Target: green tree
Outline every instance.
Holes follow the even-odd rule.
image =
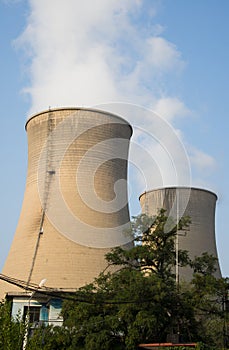
[[[77,336],[75,346],[81,345],[89,349],[135,349],[139,342],[164,342],[169,334],[179,333],[182,341],[201,341],[209,348],[216,349],[223,348],[223,331],[224,314],[222,310],[222,299],[228,289],[228,283],[223,279],[216,279],[213,274],[215,270],[215,258],[205,253],[191,261],[187,251],[179,250],[179,266],[191,266],[194,272],[192,281],[178,287],[175,282],[174,269],[176,261],[175,242],[177,231],[187,229],[191,218],[181,218],[176,226],[172,219],[167,217],[163,208],[154,218],[143,215],[134,218],[132,225],[132,230],[134,234],[135,246],[129,250],[117,247],[107,254],[108,267],[116,266],[118,270],[114,273],[104,272],[94,283],[83,289],[74,297],[80,301],[66,303],[63,309],[65,325],[75,330]]]
[[[175,255],[175,239],[177,231],[188,227],[190,218],[182,218],[176,226],[167,216],[162,208],[155,218],[144,215],[134,218],[132,225],[136,246],[129,250],[117,247],[107,254],[108,267],[117,266],[117,271],[113,273],[107,272],[102,273],[93,284],[81,289],[75,297],[79,302],[66,302],[63,308],[63,314],[66,326],[75,330],[78,346],[84,346],[88,349],[135,349],[139,342],[158,342],[165,341],[168,333],[173,329],[178,313],[178,298],[174,275]],[[179,250],[179,263],[183,266],[189,264],[188,252]],[[192,324],[190,324],[189,340],[193,337]],[[187,300],[188,305],[183,305],[186,309],[190,304]],[[182,314],[183,318],[188,315]],[[181,302],[185,304],[186,299]]]
[[[79,347],[75,348],[74,345],[74,335],[69,329],[65,327],[53,326],[42,326],[33,330],[32,335],[29,337],[26,349],[29,350],[69,350],[80,349]]]
[[[24,326],[19,317],[18,317],[14,320],[12,320],[11,315],[11,303],[7,302],[1,302],[0,305],[0,349],[9,350],[14,350],[21,349],[22,347],[23,338],[24,332]]]
[[[134,236],[135,246],[129,250],[118,247],[113,249],[106,256],[108,267],[94,282],[80,289],[74,295],[62,296],[70,299],[63,304],[64,325],[60,327],[47,327],[35,329],[28,343],[27,350],[75,350],[79,349],[96,350],[120,349],[135,350],[138,343],[166,342],[168,335],[179,333],[183,342],[202,341],[202,349],[223,349],[223,329],[225,325],[225,320],[222,305],[228,292],[229,285],[227,279],[216,279],[213,274],[215,270],[215,258],[205,253],[191,261],[187,251],[179,250],[179,266],[191,266],[193,270],[193,278],[191,282],[177,286],[174,275],[176,260],[175,242],[177,231],[188,227],[190,218],[183,218],[176,224],[166,214],[164,210],[160,210],[156,217],[150,217],[143,215],[134,218],[131,228]],[[18,335],[19,324],[11,324],[11,320],[6,318],[4,322],[6,329],[16,326]]]
[[[203,253],[201,257],[195,258],[191,265],[194,270],[193,278],[189,288],[188,297],[191,301],[193,306],[195,317],[198,322],[198,335],[200,340],[210,348],[216,349],[229,348],[226,331],[227,325],[227,315],[225,307],[229,288],[229,280],[226,278],[216,278],[213,274],[215,271],[215,266],[216,258],[213,256],[206,253]]]
[[[190,223],[190,217],[182,217],[176,225],[172,218],[166,216],[164,209],[161,209],[156,217],[151,217],[144,214],[134,217],[131,223],[131,230],[134,236],[135,246],[129,250],[124,249],[120,247],[114,248],[111,252],[106,255],[107,260],[110,265],[128,266],[133,269],[139,269],[142,273],[147,272],[162,278],[163,280],[174,278],[174,268],[176,261],[175,240],[177,231],[187,229]],[[179,266],[185,266],[190,264],[187,250],[179,250]]]

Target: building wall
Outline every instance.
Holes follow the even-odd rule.
[[[63,322],[63,319],[61,315],[62,302],[61,299],[51,299],[47,300],[47,298],[43,299],[39,297],[37,300],[36,297],[31,298],[24,296],[14,296],[11,298],[12,302],[12,309],[11,314],[13,319],[17,319],[21,320],[25,319],[25,315],[24,308],[29,306],[30,311],[33,307],[37,307],[39,310],[39,320],[38,324],[61,326]],[[35,324],[31,326],[36,326]]]

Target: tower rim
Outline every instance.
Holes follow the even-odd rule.
[[[131,137],[133,133],[133,129],[130,123],[122,117],[114,113],[104,110],[94,108],[84,107],[58,107],[56,108],[50,108],[31,115],[27,120],[25,124],[25,129],[27,132],[27,129],[29,122],[39,116],[50,112],[67,111],[67,110],[72,111],[83,111],[94,112],[98,113],[112,116],[120,120],[125,124],[129,126],[131,133]]]
[[[139,198],[139,202],[142,196],[148,193],[151,193],[157,191],[163,190],[178,189],[184,189],[195,190],[209,193],[215,196],[217,201],[218,197],[217,194],[212,191],[211,190],[198,187],[188,186],[166,186],[164,187],[160,187],[153,189],[145,191],[144,192],[140,194]]]

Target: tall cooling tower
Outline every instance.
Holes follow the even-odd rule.
[[[132,238],[124,232],[129,225],[129,217],[126,180],[127,176],[127,163],[129,142],[132,132],[131,126],[123,119],[115,115],[98,110],[78,108],[61,109],[49,110],[33,116],[27,121],[26,126],[28,137],[28,169],[26,187],[22,209],[18,225],[11,248],[3,269],[2,274],[18,279],[37,284],[43,279],[47,279],[46,286],[68,289],[76,289],[93,280],[107,265],[104,256],[112,247],[121,245],[127,248],[132,246]],[[1,282],[1,295],[8,291],[13,292],[18,289],[14,286]]]
[[[213,193],[207,190],[195,188],[179,187],[171,187],[169,188],[162,188],[143,193],[140,197],[140,203],[142,208],[142,212],[152,216],[157,214],[159,209],[163,208],[166,209],[166,215],[175,218],[185,216],[189,216],[191,219],[191,223],[189,229],[183,232],[181,230],[178,235],[178,239],[179,249],[183,249],[188,251],[190,257],[200,256],[204,251],[217,257],[217,252],[215,238],[215,211],[217,196]],[[179,269],[179,273],[180,279],[190,280],[192,275],[191,269],[185,267]],[[217,261],[215,277],[221,277],[219,264]]]

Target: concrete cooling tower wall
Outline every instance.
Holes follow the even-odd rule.
[[[188,251],[190,257],[200,256],[204,251],[217,257],[217,252],[215,238],[215,211],[217,196],[213,193],[203,189],[179,187],[172,187],[170,188],[162,188],[143,193],[140,197],[140,201],[142,212],[152,216],[157,214],[159,209],[162,208],[166,209],[166,215],[174,217],[190,216],[191,222],[189,229],[185,232],[180,232],[178,237],[179,249],[183,249]],[[190,280],[192,274],[190,268],[180,268],[179,273],[180,279]],[[221,277],[220,267],[217,261],[216,267],[217,269],[215,275],[217,277]]]
[[[122,232],[129,228],[129,216],[126,181],[127,177],[127,164],[129,141],[132,134],[132,128],[126,121],[115,115],[98,110],[77,108],[68,108],[45,111],[30,118],[26,124],[28,139],[28,170],[23,205],[18,225],[11,248],[2,273],[17,279],[39,284],[42,279],[47,279],[46,286],[56,288],[75,289],[92,281],[107,265],[104,256],[112,247],[123,245],[127,248],[132,246],[132,237]],[[17,287],[1,282],[1,293],[15,291]]]

